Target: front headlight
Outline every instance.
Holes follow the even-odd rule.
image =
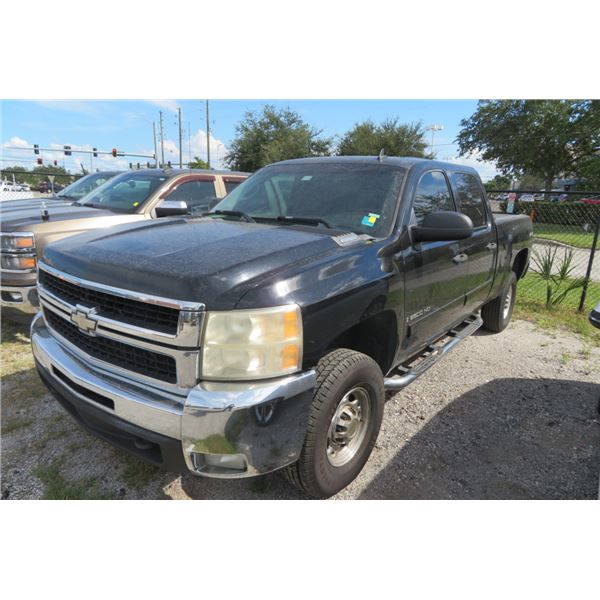
[[[13,271],[31,271],[36,269],[37,264],[35,256],[25,255],[7,255],[3,254],[1,257],[1,266],[2,270]]]
[[[206,379],[233,380],[262,379],[289,374],[300,370],[302,362],[302,321],[300,308],[295,304],[281,307],[251,310],[239,310],[207,313],[202,348],[202,377]]]
[[[15,253],[30,253],[34,251],[35,247],[35,240],[33,232],[14,232],[10,233],[0,233],[0,248],[2,252]]]

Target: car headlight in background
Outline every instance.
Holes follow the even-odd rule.
[[[3,254],[1,257],[1,267],[3,270],[14,271],[28,271],[35,270],[37,266],[36,256],[27,255],[9,255]]]
[[[252,310],[238,310],[207,313],[202,346],[202,377],[206,379],[235,380],[260,379],[274,377],[292,373],[300,370],[302,362],[302,320],[300,308],[296,305]]]
[[[35,248],[35,240],[33,232],[15,232],[13,233],[0,233],[0,248],[2,253],[14,253],[33,252]]]

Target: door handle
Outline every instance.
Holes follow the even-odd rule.
[[[452,261],[456,264],[460,264],[466,262],[469,258],[467,254],[463,253],[455,255],[452,259]]]
[[[497,246],[497,244],[493,242],[490,243],[486,245],[486,249],[487,249],[490,251],[496,250]]]

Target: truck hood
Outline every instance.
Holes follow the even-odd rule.
[[[270,281],[269,285],[289,279],[293,270],[305,271],[319,262],[340,258],[351,249],[342,247],[333,239],[335,232],[310,227],[294,227],[220,220],[175,218],[113,227],[99,231],[89,232],[54,243],[45,249],[43,261],[52,267],[83,279],[139,292],[175,299],[204,303],[208,309],[229,309],[235,307],[246,293]],[[354,251],[365,246],[365,241],[359,238]],[[343,273],[343,267],[335,272]]]
[[[22,201],[16,200],[2,203],[0,207],[0,227],[3,232],[25,231],[31,226],[43,223],[41,217],[42,203],[45,202],[49,215],[49,222],[60,221],[110,215],[109,211],[81,206],[74,206],[69,202],[53,199],[31,199]]]

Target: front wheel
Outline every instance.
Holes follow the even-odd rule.
[[[517,279],[515,273],[511,271],[508,283],[500,296],[489,302],[482,307],[481,314],[483,321],[483,328],[493,332],[501,332],[507,327],[510,321],[512,314],[516,297]]]
[[[334,495],[354,480],[368,459],[377,438],[383,416],[385,397],[382,372],[376,362],[366,355],[346,349],[338,349],[328,354],[319,361],[317,368],[317,383],[308,421],[307,432],[299,460],[283,470],[284,476],[294,485],[311,497],[324,498]]]

